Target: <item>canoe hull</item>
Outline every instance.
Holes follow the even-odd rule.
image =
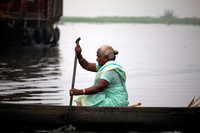
[[[97,131],[101,130],[124,131],[190,131],[198,128],[198,123],[196,122],[200,120],[200,108],[164,107],[135,107],[131,108],[127,107],[71,107],[72,111],[71,116],[70,123],[79,130],[92,130]],[[18,129],[20,130],[23,129],[55,129],[63,126],[68,123],[68,116],[69,106],[60,106],[38,105],[31,105],[9,104],[0,104],[0,120],[3,121],[3,127],[7,128],[12,126],[14,130]]]

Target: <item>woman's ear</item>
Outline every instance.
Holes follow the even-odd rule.
[[[107,62],[108,61],[111,60],[108,58],[110,57],[106,55],[105,57]]]

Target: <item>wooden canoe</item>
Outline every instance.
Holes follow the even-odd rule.
[[[101,130],[122,131],[190,131],[197,130],[199,125],[200,115],[200,108],[198,107],[191,108],[183,107],[77,107],[73,106],[72,110],[70,123],[78,130],[90,130],[97,131]],[[64,126],[68,121],[68,116],[69,106],[38,105],[16,104],[5,104],[1,103],[0,106],[0,113],[1,127],[7,128],[7,129],[11,127],[15,130],[19,129],[55,129]]]

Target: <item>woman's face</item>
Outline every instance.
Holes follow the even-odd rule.
[[[102,55],[101,54],[99,48],[97,51],[97,59],[96,59],[99,65],[102,66],[109,60],[108,57],[106,57]]]

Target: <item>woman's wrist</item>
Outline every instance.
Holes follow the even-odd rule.
[[[85,95],[85,89],[82,89],[82,95]]]
[[[81,53],[77,53],[77,56],[78,60],[81,60],[83,57]]]
[[[78,59],[80,62],[84,60],[83,55],[82,58],[78,58]]]

